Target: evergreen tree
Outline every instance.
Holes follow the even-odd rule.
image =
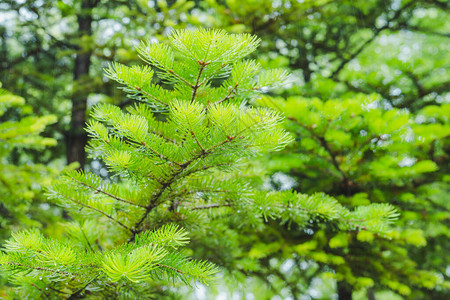
[[[189,16],[188,21],[181,21],[192,7],[192,2],[182,0],[174,1],[134,1],[130,3],[122,1],[76,0],[61,1],[57,0],[38,1],[34,0],[26,0],[18,2],[14,0],[4,0],[0,8],[0,80],[13,92],[27,99],[37,113],[42,115],[53,114],[58,117],[58,123],[50,129],[58,140],[58,146],[52,150],[52,159],[65,157],[68,163],[77,161],[83,169],[86,161],[85,149],[87,136],[83,128],[93,102],[99,101],[117,104],[126,99],[113,86],[102,80],[102,69],[106,63],[118,59],[129,62],[139,60],[133,48],[134,42],[144,36],[164,40],[167,33],[163,31],[167,27],[183,28],[188,23],[198,23],[197,18]],[[34,160],[45,163],[40,156],[36,156]]]
[[[431,105],[419,112],[416,117],[406,111],[383,106],[380,95],[350,95],[345,98],[325,101],[299,97],[274,100],[265,97],[260,103],[273,107],[285,113],[290,122],[286,127],[296,135],[296,143],[286,152],[271,156],[268,168],[272,170],[272,174],[280,171],[296,179],[296,190],[309,193],[323,191],[337,198],[341,204],[350,207],[372,203],[393,203],[401,209],[401,223],[389,234],[390,240],[376,239],[376,235],[363,231],[356,233],[337,233],[327,230],[317,230],[314,237],[315,244],[301,255],[306,259],[311,258],[320,264],[323,272],[331,265],[336,273],[332,276],[340,282],[340,295],[351,295],[352,291],[367,290],[371,293],[388,288],[401,295],[418,299],[432,292],[435,298],[444,298],[449,286],[446,270],[448,259],[442,251],[448,247],[448,204],[445,196],[448,190],[448,138],[450,134],[447,103],[440,107]],[[321,259],[314,256],[317,250],[327,254]],[[344,258],[334,262],[325,256]],[[425,253],[435,254],[429,257]]]
[[[0,88],[0,243],[10,236],[11,231],[32,227],[41,227],[46,228],[57,221],[60,215],[60,209],[45,203],[46,199],[43,192],[44,187],[49,185],[52,178],[56,176],[57,168],[53,166],[45,166],[41,164],[33,164],[33,151],[45,152],[43,150],[56,144],[55,139],[42,136],[42,132],[46,129],[47,125],[53,124],[56,120],[55,116],[49,115],[42,117],[34,116],[31,106],[25,104],[24,99]],[[0,297],[4,297],[4,292],[9,289],[4,281],[4,278],[0,278]]]
[[[311,218],[324,221],[329,220],[344,230],[367,230],[383,236],[389,232],[389,225],[397,216],[395,208],[385,203],[359,207],[351,212],[330,197],[323,194],[305,195],[292,192],[275,192],[253,189],[249,181],[235,171],[259,153],[283,149],[292,139],[282,127],[280,114],[271,109],[250,106],[246,103],[268,87],[278,84],[286,78],[287,72],[280,70],[261,71],[258,62],[242,59],[253,52],[259,44],[259,39],[247,34],[233,35],[220,30],[175,31],[169,36],[170,44],[143,42],[137,49],[141,57],[149,65],[129,67],[115,62],[106,70],[107,77],[121,84],[124,91],[138,102],[124,111],[113,105],[99,105],[94,108],[87,130],[91,138],[88,149],[91,156],[103,160],[113,175],[108,181],[90,172],[70,171],[49,189],[49,197],[69,211],[74,221],[66,224],[67,236],[63,239],[50,239],[35,231],[17,231],[6,243],[0,258],[2,268],[7,269],[12,282],[21,286],[20,296],[35,297],[39,294],[57,298],[84,296],[118,298],[169,296],[168,283],[210,282],[218,268],[208,261],[191,259],[183,248],[188,242],[188,230],[194,235],[210,224],[219,224],[223,228],[233,224],[228,230],[241,234],[240,228],[263,228],[271,219],[283,223],[289,222],[305,228]],[[170,88],[166,89],[152,81],[155,73]],[[211,239],[195,242],[206,247]],[[218,234],[212,237],[215,241],[224,239]]]
[[[302,1],[278,0],[280,1],[256,0],[243,3],[235,0],[221,1],[210,0],[204,3],[205,10],[212,10],[215,18],[208,19],[209,12],[205,14],[211,25],[239,32],[249,32],[261,36],[263,41],[262,55],[267,56],[277,64],[284,64],[295,73],[298,86],[295,93],[299,95],[308,94],[321,97],[345,90],[354,90],[368,94],[376,92],[396,107],[417,110],[430,103],[436,104],[447,91],[448,73],[445,66],[449,64],[445,46],[448,42],[448,28],[449,6],[448,1],[411,0],[379,0],[357,1],[347,0],[325,1],[320,0]],[[323,94],[318,94],[316,89],[319,84],[327,84],[322,82],[317,82],[318,77],[341,83],[338,89],[320,90]]]
[[[25,104],[25,99],[0,88],[0,200],[0,240],[2,241],[10,235],[10,230],[26,227],[41,225],[35,218],[45,222],[46,217],[37,215],[39,204],[43,200],[41,188],[49,184],[52,176],[56,173],[54,169],[38,164],[32,164],[32,158],[24,151],[32,149],[41,151],[47,147],[56,146],[56,140],[41,135],[47,126],[56,122],[55,116],[49,115],[41,117],[33,116],[31,107]]]
[[[377,262],[381,248],[376,247],[377,241],[362,243],[375,251],[363,260],[376,265],[399,266],[393,273],[400,277],[405,298],[421,297],[433,299],[448,298],[448,270],[448,257],[444,249],[448,249],[448,207],[445,203],[448,187],[447,130],[445,125],[448,98],[449,62],[446,47],[448,43],[448,1],[346,1],[276,1],[256,0],[243,3],[239,1],[209,1],[205,6],[213,9],[215,18],[208,19],[213,25],[239,32],[249,32],[260,35],[263,40],[257,59],[266,67],[283,65],[295,75],[295,86],[277,91],[285,97],[304,98],[300,107],[288,100],[286,114],[295,120],[297,110],[320,119],[329,114],[326,110],[343,109],[356,92],[369,94],[365,97],[359,95],[354,98],[373,98],[372,92],[379,95],[378,109],[381,116],[392,107],[403,108],[390,112],[402,114],[409,111],[405,134],[399,134],[395,143],[389,140],[382,143],[393,143],[402,150],[405,160],[387,157],[396,151],[383,152],[372,144],[352,167],[368,172],[364,184],[350,179],[357,194],[367,194],[369,198],[357,203],[382,202],[393,203],[403,211],[399,229],[410,241],[399,249],[409,257],[392,255]],[[275,159],[271,156],[264,158],[265,165],[272,168],[272,184],[274,188],[283,188],[286,182],[296,183],[296,190],[303,192],[325,191],[338,198],[341,203],[349,207],[358,204],[342,200],[346,196],[335,167],[323,147],[308,142],[311,134],[292,124],[287,127],[296,137],[297,143]],[[374,286],[369,288],[363,287],[353,277],[351,286],[340,280],[337,289],[329,278],[329,263],[304,256],[285,273],[279,271],[293,261],[280,259],[277,267],[267,264],[264,269],[257,272],[257,276],[271,285],[275,296],[288,288],[299,295],[306,294],[313,298],[317,289],[328,293],[336,289],[341,299],[348,299],[352,291],[367,292],[369,297],[388,297],[380,294],[386,287],[377,276],[373,278]],[[346,154],[356,150],[361,138],[357,132],[349,132],[344,128],[333,128],[340,138],[350,138],[336,153],[336,164],[344,168]],[[265,242],[284,246],[283,240],[306,239],[309,234],[295,235],[283,228],[274,228],[273,240],[262,234],[259,238]],[[315,238],[317,245],[325,245],[336,234],[319,231]],[[409,168],[396,165],[395,160],[406,162],[417,161]],[[344,115],[342,123],[349,126],[356,120]],[[375,179],[374,173],[385,174],[382,189],[380,178]],[[417,269],[425,269],[430,278],[425,280]],[[355,257],[354,270],[364,264]],[[410,127],[414,127],[415,142],[410,141],[412,131]],[[333,133],[329,132],[321,138],[333,138]],[[328,292],[321,288],[331,281]],[[425,126],[411,126],[415,121]],[[390,289],[399,290],[395,282]],[[343,257],[358,256],[352,252]],[[335,147],[333,139],[326,142]],[[341,249],[347,251],[352,244]],[[373,193],[373,188],[382,193]],[[308,270],[303,269],[308,261]],[[377,272],[369,272],[370,277]],[[410,276],[415,280],[405,280]]]

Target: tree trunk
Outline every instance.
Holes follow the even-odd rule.
[[[7,59],[8,57],[7,40],[7,36],[6,29],[3,27],[1,27],[0,30],[0,47],[1,45],[0,53],[0,57],[2,57],[2,58],[0,62],[0,71],[6,70],[7,68],[8,63]]]
[[[312,73],[313,73],[309,65],[310,63],[306,56],[300,56],[289,66],[293,69],[301,69],[303,73],[304,84],[305,83],[309,83],[311,79]],[[299,53],[305,53],[306,49],[305,48],[299,47]]]
[[[341,300],[351,300],[352,298],[352,288],[347,282],[343,281],[338,281],[337,285],[338,299]]]
[[[376,300],[375,295],[374,289],[373,288],[369,288],[367,291],[367,296],[368,300]]]
[[[73,72],[74,84],[72,95],[72,103],[71,122],[67,140],[67,160],[68,164],[74,162],[79,162],[80,168],[84,168],[86,156],[85,153],[85,148],[87,141],[87,136],[84,130],[86,119],[87,98],[89,93],[87,89],[83,87],[88,81],[89,71],[91,63],[91,53],[80,47],[76,55]],[[98,1],[96,0],[82,0],[81,6],[81,10],[77,17],[78,22],[79,36],[88,35],[92,35],[92,9],[97,5]]]

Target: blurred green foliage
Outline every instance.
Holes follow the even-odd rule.
[[[448,1],[402,0],[339,1],[319,0],[297,1],[284,0],[128,1],[67,0],[63,1],[7,1],[1,3],[0,12],[7,20],[0,23],[0,79],[9,90],[25,98],[36,116],[55,115],[59,121],[46,130],[46,135],[59,141],[51,151],[13,149],[7,164],[20,165],[25,161],[48,165],[52,160],[60,164],[68,150],[64,142],[73,128],[70,115],[74,95],[81,91],[86,100],[85,117],[96,103],[110,103],[125,107],[131,103],[101,71],[110,60],[133,65],[139,57],[134,48],[143,38],[164,41],[172,28],[214,27],[237,33],[255,33],[262,39],[261,46],[252,56],[265,68],[282,68],[291,73],[291,82],[279,88],[265,91],[265,96],[249,105],[274,107],[285,114],[285,127],[295,138],[295,142],[281,153],[251,160],[247,169],[241,171],[248,181],[264,190],[293,189],[301,193],[323,192],[332,196],[348,209],[372,203],[390,203],[399,209],[400,217],[388,239],[366,231],[340,232],[335,225],[315,220],[307,230],[289,222],[283,225],[268,218],[265,230],[244,228],[213,220],[205,230],[192,231],[192,249],[198,257],[207,258],[222,266],[225,273],[224,286],[206,289],[206,297],[226,293],[244,298],[269,299],[273,297],[326,299],[337,297],[347,299],[353,294],[354,299],[445,299],[449,297],[448,227],[449,223],[449,107],[450,57],[447,52],[450,29]],[[90,64],[86,75],[74,80],[75,56],[89,53]],[[105,178],[115,179],[100,160],[89,160],[85,167]],[[3,176],[22,182],[20,191],[26,191],[34,182],[33,171],[25,168],[21,176]],[[79,16],[91,16],[92,32],[86,34],[78,29]],[[21,109],[15,108],[2,116],[2,121],[19,117]],[[39,209],[34,216],[41,221],[46,214]],[[89,10],[81,9],[86,3],[94,7]],[[36,182],[49,180],[40,175]]]
[[[61,218],[61,210],[52,205],[48,205],[44,190],[58,174],[59,166],[55,164],[46,165],[34,163],[34,155],[31,151],[42,151],[47,148],[56,146],[56,139],[43,136],[46,127],[56,122],[56,116],[50,115],[40,117],[33,113],[33,108],[25,103],[24,99],[0,87],[0,193],[1,197],[0,206],[0,241],[2,242],[10,236],[11,232],[27,228],[41,228],[50,233],[58,230],[53,225]],[[0,283],[3,292],[8,289],[3,287],[3,277]],[[5,296],[0,292],[1,297]]]

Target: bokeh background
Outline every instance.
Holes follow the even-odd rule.
[[[282,111],[286,118],[286,127],[295,137],[295,142],[287,150],[258,159],[250,166],[266,187],[276,190],[293,189],[303,193],[324,192],[337,198],[348,207],[369,203],[392,203],[402,212],[391,238],[379,241],[369,234],[338,232],[332,228],[312,228],[299,231],[287,231],[287,226],[273,225],[272,231],[228,240],[228,244],[212,244],[211,249],[191,247],[202,257],[210,259],[222,267],[225,275],[217,285],[195,289],[177,288],[181,298],[208,299],[327,299],[359,299],[448,299],[450,267],[448,238],[450,177],[449,170],[450,104],[450,3],[442,0],[296,0],[203,1],[93,0],[2,0],[0,4],[0,80],[2,88],[26,100],[26,104],[0,116],[2,122],[18,120],[20,116],[52,116],[42,134],[47,140],[38,142],[35,147],[13,146],[1,150],[0,190],[3,197],[0,207],[0,242],[16,229],[39,226],[50,235],[58,235],[61,229],[53,224],[66,217],[61,209],[47,202],[43,192],[47,183],[65,168],[85,168],[106,178],[110,176],[102,162],[87,158],[84,149],[87,139],[84,127],[92,107],[99,103],[110,103],[125,107],[131,102],[104,74],[104,69],[112,60],[131,65],[140,62],[134,47],[144,40],[164,42],[172,29],[205,27],[224,29],[232,33],[251,33],[261,38],[261,46],[251,56],[265,68],[284,68],[291,73],[289,82],[267,92],[260,103]],[[234,243],[246,244],[246,253],[233,253]],[[5,281],[0,281],[6,291],[9,287]],[[368,114],[362,106],[371,108]]]

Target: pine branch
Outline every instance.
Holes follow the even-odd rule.
[[[85,284],[85,285],[74,292],[72,293],[68,299],[75,299],[79,298],[80,293],[84,290],[96,279],[101,275],[97,275],[95,276]]]
[[[35,284],[33,283],[31,283],[29,284],[37,289],[44,295],[48,298],[50,298],[49,294],[47,293],[41,288]]]
[[[93,186],[90,185],[84,182],[78,180],[72,177],[70,177],[71,179],[79,184],[84,186],[96,192],[103,194],[112,198],[116,200],[130,205],[137,206],[144,208],[145,208],[145,206],[138,203],[134,203],[127,200],[119,197],[101,189],[97,187]]]
[[[294,122],[294,123],[307,130],[314,139],[319,142],[319,143],[324,149],[328,154],[333,165],[336,170],[341,174],[342,178],[341,178],[347,188],[349,185],[349,181],[344,171],[340,168],[339,164],[336,160],[335,155],[331,150],[328,145],[328,144],[322,136],[318,136],[314,131],[313,129],[303,124],[293,117],[288,116],[285,118]],[[321,156],[320,155],[315,153],[316,156],[325,159],[325,157]]]
[[[134,233],[134,230],[124,224],[118,220],[114,218],[110,215],[98,209],[87,204],[81,202],[71,197],[59,193],[59,195],[77,204],[86,208],[88,208],[97,212],[103,215],[109,219],[113,221],[119,225],[132,233]]]
[[[185,79],[181,76],[176,73],[171,69],[169,69],[168,72],[173,75],[178,79],[180,80],[187,85],[193,89],[196,87],[194,86],[196,85],[192,84]]]
[[[26,265],[22,263],[11,262],[7,262],[6,264],[12,266],[20,267],[22,268],[31,269],[35,270],[48,272],[66,276],[71,276],[69,277],[75,276],[79,276],[79,274],[75,273],[58,270],[47,268],[46,267],[34,266]]]
[[[198,88],[202,85],[200,84],[199,84],[202,73],[204,69],[209,63],[200,61],[198,62],[200,66],[200,67],[197,78],[196,79],[195,85],[191,88],[193,88],[192,95],[192,97],[190,101],[191,104],[195,99],[197,92]]]
[[[205,77],[201,83],[200,82],[199,86],[205,85],[203,84],[207,83],[213,78],[221,71],[226,67],[229,65],[225,63],[222,63],[221,67],[217,69],[217,70],[207,77]]]
[[[204,154],[206,150],[205,149],[202,145],[198,139],[198,138],[194,131],[191,131],[191,134],[194,138],[196,143],[199,147]]]
[[[326,151],[329,155],[331,159],[333,165],[338,172],[342,175],[342,179],[347,188],[349,184],[349,182],[347,176],[340,167],[338,162],[337,161],[334,153],[329,147],[329,146],[324,137],[318,137],[318,139],[321,145]]]
[[[180,270],[170,266],[162,264],[156,263],[158,264],[154,264],[159,267],[168,269],[176,272],[180,274],[184,274],[184,272]]]
[[[234,206],[233,204],[229,204],[229,203],[222,204],[214,203],[215,204],[210,204],[199,206],[186,206],[184,207],[189,208],[193,210],[199,210],[215,208],[228,207]]]
[[[179,166],[181,168],[169,177],[169,179],[162,183],[162,185],[158,192],[153,196],[149,199],[149,204],[146,208],[146,210],[143,215],[139,220],[133,227],[132,234],[129,241],[133,241],[136,234],[143,230],[139,228],[145,219],[152,210],[159,204],[158,201],[161,196],[171,185],[177,178],[178,175],[182,173],[185,169],[195,161],[201,158],[205,158],[209,154],[210,154],[217,148],[227,143],[232,141],[235,137],[230,137],[220,143],[213,146],[201,153],[195,156]]]
[[[228,100],[234,96],[237,92],[237,89],[239,85],[237,82],[229,91],[227,95],[223,98],[222,99],[215,102],[211,105],[216,105]]]
[[[165,155],[160,153],[154,149],[149,146],[151,145],[149,145],[143,141],[142,140],[141,144],[155,154],[160,158],[168,162],[173,163],[180,166],[181,164],[178,162],[170,159]]]
[[[82,227],[80,226],[79,225],[80,229],[81,233],[82,231],[83,237],[86,241],[90,250],[93,252],[94,252],[94,249],[93,249],[91,244],[86,235]]]
[[[142,87],[136,86],[135,89],[139,92],[148,97],[163,105],[164,107],[168,107],[168,104],[144,90]]]
[[[70,295],[70,293],[59,290],[54,288],[50,286],[48,286],[49,289],[54,291],[58,293],[69,295]]]
[[[167,137],[161,133],[157,132],[153,130],[151,133],[156,135],[164,139],[169,142],[174,143],[172,144],[177,144],[177,142],[175,140],[171,139],[168,137]]]
[[[197,189],[199,190],[188,191],[184,193],[188,195],[188,194],[203,193],[225,193],[230,194],[235,192],[237,191],[225,190],[220,190],[210,189],[212,190],[206,189]]]

